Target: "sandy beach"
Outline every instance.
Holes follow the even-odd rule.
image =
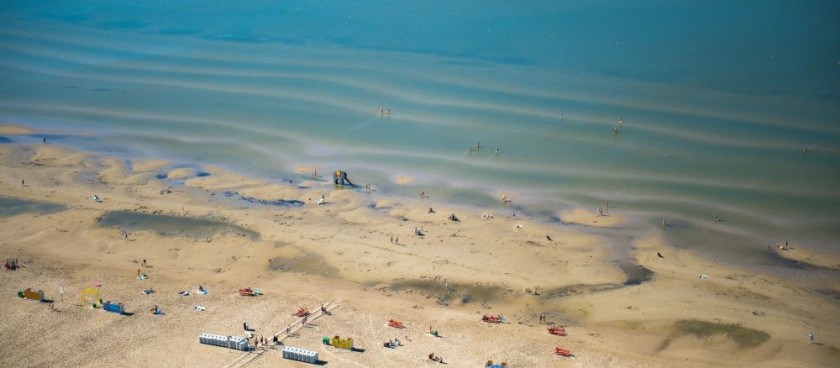
[[[198,343],[200,332],[244,337],[243,321],[267,339],[281,332],[283,344],[316,351],[327,367],[406,367],[439,365],[426,357],[432,352],[452,367],[484,367],[488,360],[516,367],[829,367],[840,361],[840,284],[811,290],[774,276],[757,274],[723,265],[665,243],[655,230],[625,244],[636,264],[617,265],[605,238],[581,230],[581,226],[618,227],[626,220],[617,208],[600,218],[591,210],[578,209],[562,215],[563,224],[547,225],[495,211],[474,212],[423,199],[370,199],[366,192],[333,186],[329,169],[319,177],[292,184],[242,177],[213,166],[202,170],[175,168],[163,160],[126,161],[77,151],[51,144],[0,144],[0,196],[21,202],[21,210],[0,216],[0,256],[18,260],[18,270],[0,272],[1,365],[21,367],[224,367],[244,360],[242,352]],[[837,271],[840,266],[835,255],[818,254],[799,243],[781,256]],[[84,288],[96,288],[103,299],[122,302],[128,315],[108,313],[80,300]],[[281,358],[280,349],[273,345],[247,363],[246,367],[309,366]],[[300,320],[292,315],[300,306],[314,310],[325,304],[332,308],[329,315],[317,315],[286,338],[282,331]],[[322,337],[353,337],[357,352],[322,345]],[[16,298],[18,290],[43,289],[47,303]],[[480,321],[483,314],[503,314],[507,323],[493,324]],[[4,126],[0,135],[29,134],[24,127]],[[238,296],[238,288],[260,288],[263,296]],[[568,336],[550,335],[546,328],[553,324],[564,326]],[[572,358],[554,355],[555,346],[572,350]],[[382,342],[397,337],[404,345],[385,349]],[[387,326],[390,318],[404,322],[403,330]],[[196,292],[200,285],[208,290],[207,296]],[[149,313],[156,305],[164,315]],[[441,337],[428,335],[431,326]]]

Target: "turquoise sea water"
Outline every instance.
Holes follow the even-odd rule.
[[[287,180],[296,166],[317,166],[322,174],[343,168],[357,184],[372,183],[380,195],[413,196],[423,190],[435,201],[496,208],[503,193],[513,197],[523,213],[547,221],[573,206],[595,210],[609,200],[610,211],[641,219],[628,225],[639,230],[658,227],[664,217],[672,225],[665,231],[672,242],[716,258],[757,265],[772,263],[765,246],[787,240],[840,253],[840,94],[840,5],[831,2],[729,1],[531,1],[390,2],[380,1],[190,1],[155,3],[140,1],[35,2],[5,1],[0,8],[0,122],[21,124],[37,130],[37,136],[9,139],[36,142],[45,134],[51,142],[126,158],[162,157],[187,165],[217,164],[238,172],[272,180]],[[399,176],[415,178],[411,185],[397,185]],[[390,108],[390,116],[380,115],[380,107]],[[468,151],[480,141],[481,150]]]

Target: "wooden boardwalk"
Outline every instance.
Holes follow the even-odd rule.
[[[223,367],[226,368],[238,368],[244,366],[258,357],[264,353],[269,350],[269,348],[261,347],[243,354],[235,360],[229,364]]]
[[[281,345],[285,339],[298,331],[307,324],[325,315],[328,315],[331,311],[340,305],[337,303],[326,303],[328,304],[319,305],[312,309],[313,311],[306,317],[301,317],[287,328],[282,330],[271,336],[272,337],[276,335]],[[256,348],[239,356],[238,358],[223,368],[238,368],[243,367],[263,354],[268,351],[277,349],[280,345],[269,345]]]

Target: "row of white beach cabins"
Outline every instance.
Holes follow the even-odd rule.
[[[244,338],[236,336],[221,335],[206,333],[199,334],[199,343],[245,351],[251,351],[248,340]],[[283,358],[310,363],[318,363],[318,356],[317,352],[307,350],[288,346],[285,346],[282,351]],[[26,290],[18,291],[17,296],[20,298],[33,300],[42,302],[46,301],[43,290],[34,291],[28,288]],[[124,313],[123,305],[120,303],[111,303],[110,301],[102,304],[104,310],[120,314]]]
[[[221,335],[206,333],[199,334],[199,343],[244,351],[250,351],[251,349],[247,340],[241,337]],[[282,349],[282,358],[310,363],[318,363],[318,352],[287,346]]]

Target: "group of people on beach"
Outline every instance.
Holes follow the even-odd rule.
[[[263,334],[258,337],[254,337],[254,344],[257,349],[261,346],[265,346],[269,344],[270,341],[273,345],[277,345],[279,343],[279,339],[277,335],[274,335],[271,340],[264,338]]]
[[[399,346],[403,346],[403,343],[397,338],[393,338],[395,339],[387,340],[385,341],[383,345],[384,347],[391,348],[395,348]]]
[[[14,271],[15,270],[19,267],[18,264],[18,260],[19,259],[16,258],[12,259],[7,259],[4,263],[4,270],[10,271]]]

